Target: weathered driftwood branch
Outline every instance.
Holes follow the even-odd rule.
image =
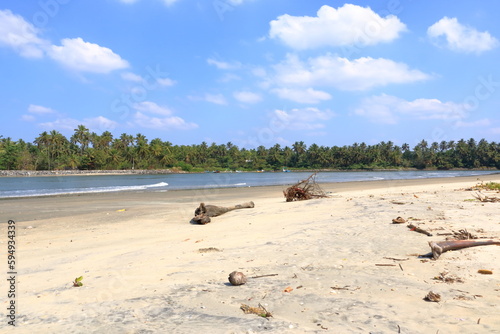
[[[435,242],[433,241],[429,242],[429,246],[431,247],[433,259],[437,260],[441,254],[447,251],[479,246],[488,245],[500,245],[500,240],[480,240],[476,239],[474,240],[455,240]]]
[[[485,195],[480,192],[476,192],[476,195],[473,195],[476,199],[482,202],[500,202],[500,198],[496,197],[489,197]]]
[[[306,179],[299,182],[289,187],[283,191],[284,196],[287,202],[305,200],[316,198],[323,198],[328,197],[315,180],[316,172]]]
[[[200,203],[200,205],[195,211],[195,217],[191,220],[200,224],[206,224],[211,221],[210,217],[216,217],[233,210],[241,209],[246,208],[254,208],[254,203],[255,202],[252,201],[228,207],[225,207],[213,205],[205,205],[204,203]]]

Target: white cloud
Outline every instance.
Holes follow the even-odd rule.
[[[471,53],[475,53],[479,54],[492,49],[498,46],[498,41],[495,37],[491,36],[489,32],[480,32],[471,27],[460,24],[456,18],[451,18],[445,17],[440,20],[428,28],[427,33],[433,43],[439,46],[443,46],[457,52]]]
[[[234,92],[233,94],[234,98],[240,102],[245,103],[251,103],[249,104],[257,103],[261,101],[262,101],[262,97],[258,94],[252,92],[246,91],[240,91],[238,92]]]
[[[165,5],[170,6],[180,0],[161,0]],[[140,1],[141,0],[117,0],[120,2],[127,4],[133,4]],[[239,0],[234,0],[237,1]]]
[[[49,56],[56,61],[73,70],[100,73],[108,73],[114,70],[121,69],[129,67],[128,62],[124,60],[110,49],[99,45],[83,41],[81,38],[70,39],[66,38],[61,41],[62,45],[58,46],[53,45],[50,49]]]
[[[129,66],[128,62],[124,60],[110,49],[96,44],[85,42],[80,38],[70,39],[66,38],[61,41],[62,46],[51,45],[51,43],[39,37],[39,31],[22,17],[14,14],[8,10],[0,10],[0,46],[2,45],[10,47],[17,51],[21,56],[28,58],[42,58],[46,54],[52,59],[73,70],[100,73],[108,73],[113,70],[125,68]]]
[[[360,46],[373,45],[384,42],[389,42],[399,37],[400,33],[406,30],[406,26],[395,15],[389,15],[383,18],[369,8],[361,7],[350,3],[336,9],[324,4],[318,11],[316,17],[283,15],[270,22],[270,38],[279,39],[291,48],[302,50],[328,46],[342,46],[355,45]]]
[[[388,59],[380,58],[376,59],[369,57],[365,57],[352,60],[328,54],[314,58],[309,58],[306,62],[302,62],[296,55],[288,54],[286,60],[274,66],[275,74],[273,81],[280,86],[287,86],[291,85],[307,87],[325,86],[347,91],[365,90],[380,86],[398,83],[408,83],[417,81],[428,80],[430,76],[418,70],[409,69],[407,65],[403,63],[398,63]]]
[[[335,114],[329,110],[322,111],[317,108],[308,107],[310,108],[295,108],[289,111],[278,109],[274,110],[273,115],[277,120],[275,126],[280,129],[303,130],[317,130],[325,127],[325,121],[331,119]]]
[[[133,117],[133,125],[137,125],[144,128],[161,129],[174,129],[185,130],[194,129],[198,127],[198,125],[194,123],[188,123],[183,119],[179,117],[175,116],[165,117],[153,117],[141,112],[136,112]]]
[[[52,130],[73,130],[80,124],[82,124],[82,122],[78,120],[70,118],[60,118],[50,122],[45,122],[38,124],[43,128],[44,128]]]
[[[177,2],[179,0],[163,0],[164,3],[168,6],[170,6]]]
[[[241,63],[237,62],[232,62],[232,63],[220,61],[210,58],[206,60],[209,65],[212,65],[219,69],[226,70],[232,70],[237,69],[241,67]]]
[[[131,72],[125,72],[121,74],[122,79],[128,81],[136,82],[141,83],[148,86],[149,88],[150,84],[147,81],[147,80],[142,77],[141,76]],[[165,86],[167,87],[172,86],[176,84],[176,81],[169,78],[160,78],[156,79],[156,81],[160,86]]]
[[[84,125],[92,131],[105,129],[110,130],[114,129],[118,124],[117,122],[108,119],[102,116],[92,118],[88,118],[81,120],[70,118],[59,118],[54,121],[41,123],[39,125],[43,128],[52,130],[73,131],[79,125]]]
[[[401,116],[407,116],[411,119],[424,120],[459,120],[465,117],[467,113],[467,105],[451,102],[443,102],[437,99],[426,99],[422,98],[409,101],[393,96],[382,94],[383,95],[369,97],[362,100],[361,104],[354,112],[354,114],[365,117],[376,123],[396,124]]]
[[[326,92],[315,90],[311,88],[301,89],[277,88],[272,90],[273,93],[277,94],[280,98],[289,100],[300,103],[309,103],[313,104],[318,103],[322,101],[330,100],[332,98],[330,94]]]
[[[26,21],[23,17],[14,14],[9,10],[0,10],[0,44],[12,48],[23,57],[30,58],[40,58],[44,56],[44,49],[49,43],[38,36],[39,31],[30,23]]]
[[[481,128],[490,126],[492,123],[490,119],[481,119],[479,120],[478,120],[470,122],[465,122],[460,120],[455,123],[455,127],[462,128],[481,127]]]
[[[133,120],[128,124],[131,126],[139,126],[144,128],[161,129],[172,129],[187,130],[196,128],[199,126],[194,123],[189,123],[177,116],[173,116],[173,113],[171,109],[167,107],[158,105],[157,103],[150,101],[144,101],[139,103],[134,103],[133,108],[137,111],[133,116]],[[160,115],[160,117],[149,115],[151,114]]]
[[[204,100],[208,102],[220,105],[227,105],[227,102],[225,98],[222,94],[210,94],[206,93],[203,99]]]
[[[265,77],[267,75],[267,71],[262,67],[254,67],[251,72],[254,76],[259,77]]]
[[[50,108],[37,105],[30,104],[28,108],[28,112],[36,114],[52,114],[56,111]]]
[[[121,74],[122,79],[123,79],[127,81],[138,82],[142,82],[144,81],[142,77],[139,75],[135,74],[131,72],[126,72]]]
[[[241,77],[232,73],[226,73],[217,81],[221,82],[226,83],[228,82],[241,80]]]
[[[133,106],[134,110],[135,109],[142,112],[147,112],[160,115],[164,115],[167,116],[172,114],[172,112],[168,107],[160,106],[157,104],[153,102],[149,101],[142,101],[144,102],[136,103]]]
[[[84,119],[83,124],[85,125],[90,129],[108,130],[112,130],[116,128],[118,125],[118,123],[112,120],[106,118],[102,116],[97,116],[99,117]]]
[[[176,83],[176,81],[169,78],[158,78],[157,81],[161,86],[165,86],[169,87],[175,85]]]
[[[31,122],[33,122],[37,119],[32,115],[25,115],[27,114],[21,116],[21,118],[22,121]]]

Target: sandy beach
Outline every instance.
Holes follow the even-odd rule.
[[[283,186],[158,192],[125,192],[0,200],[0,247],[7,252],[7,220],[16,221],[16,327],[9,326],[6,316],[8,286],[2,284],[3,307],[0,331],[11,330],[18,333],[357,333],[500,333],[500,247],[482,246],[447,252],[436,260],[419,256],[430,252],[429,241],[442,241],[454,231],[464,229],[480,238],[500,238],[500,203],[483,203],[474,199],[475,192],[463,190],[483,181],[500,182],[500,174],[477,177],[339,183],[321,185],[330,198],[286,203],[282,194]],[[233,211],[214,219],[208,225],[196,225],[189,223],[199,202],[227,206],[253,200],[256,208]],[[260,303],[273,316],[268,318],[245,313],[240,309],[242,303],[256,308]],[[235,269],[250,277],[245,285],[233,286],[226,279]],[[429,236],[410,230],[406,224],[391,224],[398,215],[434,235]],[[430,302],[423,299],[431,291],[440,294],[441,302]],[[73,279],[83,275],[82,287],[73,287]],[[500,197],[499,193],[483,191],[484,195]],[[478,270],[493,271],[490,275],[479,274]]]

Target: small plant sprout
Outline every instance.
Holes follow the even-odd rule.
[[[83,276],[82,276],[75,278],[75,279],[73,283],[74,288],[75,287],[79,287],[83,286],[83,283],[81,281],[83,280]]]

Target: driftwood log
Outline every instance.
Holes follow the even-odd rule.
[[[433,241],[429,242],[429,246],[431,247],[433,260],[437,260],[441,254],[447,251],[479,246],[488,245],[500,245],[500,241],[496,240],[481,240],[476,239],[472,240],[454,240],[435,242]]]
[[[216,217],[233,210],[241,209],[246,208],[254,208],[254,201],[249,201],[251,202],[247,202],[229,207],[225,207],[213,205],[205,205],[204,203],[200,203],[199,207],[195,211],[195,215],[192,221],[199,224],[206,224],[211,222],[211,217]]]

